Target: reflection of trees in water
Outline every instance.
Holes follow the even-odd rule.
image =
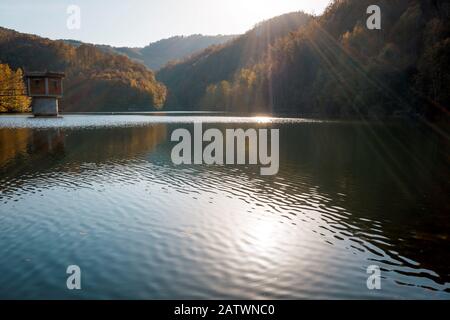
[[[0,129],[0,167],[3,171],[7,168],[10,170],[16,170],[16,167],[27,167],[38,164],[39,160],[43,160],[50,155],[59,155],[64,153],[64,134],[62,130],[50,130],[46,131],[42,130],[34,130],[27,128],[22,128],[18,129]]]
[[[320,224],[329,231],[324,239],[336,242],[338,238],[350,240],[348,244],[378,256],[373,247],[380,249],[399,264],[390,269],[400,271],[410,266],[412,271],[422,268],[436,272],[439,277],[425,276],[441,284],[450,281],[450,270],[447,262],[450,258],[449,246],[450,216],[448,197],[450,186],[446,175],[441,174],[448,171],[448,159],[445,154],[449,143],[438,135],[418,126],[379,124],[375,125],[343,123],[306,123],[301,125],[283,126],[264,124],[263,127],[280,128],[280,173],[274,177],[260,177],[259,166],[188,166],[198,174],[191,177],[190,185],[195,186],[200,190],[207,190],[212,183],[219,186],[224,183],[222,190],[226,192],[230,185],[243,185],[243,193],[248,189],[260,201],[265,201],[274,207],[281,206],[280,217],[284,219],[285,209],[296,216],[292,221],[318,217],[303,216],[302,208],[311,208],[310,200],[321,205]],[[163,145],[166,162],[170,162],[170,143]],[[225,128],[248,127],[245,125],[216,125],[224,132]],[[419,266],[411,264],[401,256],[419,262]],[[379,262],[384,261],[385,257],[379,256]],[[186,125],[192,134],[192,125]],[[183,175],[177,180],[182,184]],[[170,131],[178,126],[170,125]],[[315,230],[321,234],[325,230]],[[205,124],[204,130],[210,127]]]
[[[447,176],[443,173],[448,171],[448,159],[444,152],[448,149],[448,141],[435,134],[417,126],[376,125],[368,126],[361,124],[310,124],[289,129],[281,132],[280,174],[293,181],[304,179],[307,186],[317,186],[317,192],[331,199],[326,205],[344,208],[350,214],[334,217],[339,225],[343,222],[356,228],[349,231],[358,238],[368,242],[381,249],[406,266],[417,268],[398,256],[403,256],[421,263],[419,267],[435,271],[440,277],[432,278],[438,283],[443,284],[450,281],[450,270],[447,262],[450,258],[450,253],[447,249],[450,244],[450,209],[448,201],[450,186]],[[287,188],[286,192],[294,192],[299,189]],[[283,149],[283,144],[291,147]],[[378,238],[377,233],[386,238]],[[379,221],[381,228],[377,227]]]
[[[54,164],[54,159],[62,158],[64,154],[64,133],[60,130],[54,130],[48,131],[38,130],[34,130],[27,128],[19,129],[0,129],[0,196],[12,193],[21,188],[24,183],[29,179],[31,179],[44,170],[51,168]]]
[[[60,157],[64,157],[65,143],[65,138],[64,133],[60,128],[55,130],[48,131],[44,131],[38,130],[32,131],[31,138],[28,147],[28,153],[32,156],[30,157],[36,159],[39,158],[45,158],[49,155]]]
[[[65,160],[66,162],[82,164],[83,163],[102,163],[111,161],[126,160],[131,159],[143,154],[151,153],[160,144],[166,141],[167,137],[167,132],[166,125],[162,124],[157,124],[151,126],[120,128],[111,128],[88,130],[71,130],[66,132],[66,155]]]
[[[260,194],[259,200],[264,199],[272,204],[279,203],[291,213],[296,212],[301,220],[301,195],[313,198],[316,194],[322,206],[340,208],[347,214],[330,215],[321,217],[321,225],[343,239],[362,240],[390,255],[395,260],[415,270],[422,268],[435,271],[439,276],[432,279],[439,283],[449,282],[449,250],[450,211],[447,199],[450,188],[446,173],[448,169],[447,142],[435,135],[422,132],[420,128],[407,128],[383,125],[368,127],[363,125],[333,124],[320,123],[280,127],[280,174],[276,177],[260,177],[257,168],[206,166],[194,167],[200,174],[189,177],[198,190],[211,187],[211,181],[207,179],[214,173],[216,178],[213,182],[216,186],[236,181],[243,184],[255,194]],[[43,172],[79,171],[81,165],[87,163],[118,163],[135,158],[144,159],[158,147],[159,162],[170,163],[170,150],[173,143],[167,143],[167,134],[180,125],[161,125],[145,127],[113,128],[81,130],[51,131],[23,129],[13,130],[0,129],[0,180],[6,181],[15,180],[14,186],[0,184],[0,191],[10,188],[19,189],[22,182]],[[409,265],[401,256],[420,262],[419,266]],[[393,270],[402,270],[402,266],[392,266]],[[230,128],[246,126],[240,125],[226,125]],[[203,175],[203,171],[208,171],[208,176]],[[361,248],[358,241],[354,246]]]
[[[158,145],[166,140],[166,127],[163,123],[155,126],[82,130],[64,130],[0,129],[0,195],[12,194],[21,188],[26,181],[30,181],[42,175],[72,171],[80,171],[83,164],[89,163],[102,164],[112,161],[116,163],[134,158],[142,154],[147,154],[153,151]]]
[[[140,154],[144,154],[153,151],[158,145],[166,140],[166,127],[162,124],[145,127],[115,128],[88,130],[64,130],[60,129],[54,130],[8,129],[0,129],[0,168],[14,170],[18,166],[36,171],[45,168],[52,168],[55,164],[94,162],[105,162],[111,159],[130,159]]]
[[[20,196],[22,188],[39,189],[39,185],[46,185],[47,176],[61,175],[71,172],[80,172],[83,164],[90,164],[94,163],[99,165],[110,162],[117,163],[138,157],[139,155],[151,153],[158,145],[166,140],[166,126],[162,124],[146,127],[113,128],[105,129],[81,130],[64,130],[0,129],[0,202],[15,196]]]
[[[0,167],[2,167],[9,161],[13,159],[17,156],[26,154],[30,138],[31,133],[31,129],[0,129]]]

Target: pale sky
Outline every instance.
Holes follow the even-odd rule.
[[[0,26],[53,39],[73,39],[80,40],[85,42],[118,46],[137,46],[141,47],[158,40],[176,35],[204,34],[208,35],[225,34],[241,34],[253,27],[257,22],[285,13],[302,10],[309,13],[321,14],[331,0],[0,0]],[[68,14],[67,9],[69,5],[77,5],[80,9],[80,29],[71,29],[67,27]]]

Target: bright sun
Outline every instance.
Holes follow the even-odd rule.
[[[297,11],[304,11],[308,13],[319,14],[323,11],[330,1],[330,0],[264,0],[229,0],[224,2],[225,10],[235,18],[234,21],[230,21],[230,23],[242,22],[246,22],[248,29],[256,23],[273,17],[285,13]]]

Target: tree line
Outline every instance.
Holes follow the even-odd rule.
[[[168,86],[169,95],[167,107],[190,108],[251,112],[285,113],[310,116],[335,117],[361,117],[380,118],[388,116],[421,114],[432,117],[443,113],[448,114],[450,87],[450,8],[448,0],[377,0],[382,12],[382,30],[369,30],[366,26],[367,15],[366,11],[373,1],[365,0],[335,0],[321,16],[311,17],[307,23],[278,35],[277,39],[267,42],[263,48],[259,48],[260,55],[247,58],[248,50],[241,50],[238,55],[234,54],[239,43],[247,40],[250,34],[260,43],[264,33],[258,33],[260,26],[230,44],[208,50],[182,62],[162,69],[156,76]],[[287,16],[281,16],[264,23],[268,26],[282,25]],[[198,82],[191,87],[190,79]]]
[[[2,71],[2,76],[14,81],[8,74],[20,73],[19,69],[33,71],[63,71],[67,74],[64,83],[65,93],[60,105],[64,111],[107,111],[150,110],[164,107],[169,110],[213,110],[249,113],[285,113],[304,116],[337,117],[366,117],[377,118],[400,115],[423,115],[431,117],[448,113],[450,86],[450,0],[378,0],[382,15],[381,30],[370,30],[366,27],[367,7],[373,4],[371,0],[334,0],[320,17],[298,12],[290,13],[262,22],[246,33],[227,43],[210,47],[181,61],[170,63],[155,74],[144,66],[120,54],[108,53],[90,44],[70,45],[63,41],[55,41],[0,28],[0,60],[16,71]],[[27,110],[14,102],[15,108],[1,106],[2,110]]]
[[[19,68],[15,71],[11,69],[9,65],[0,63],[0,113],[9,112],[25,112],[30,111],[30,105],[31,99],[27,96],[25,83],[24,83],[22,70]]]
[[[65,72],[66,76],[64,80],[64,95],[60,102],[60,106],[63,111],[119,111],[136,110],[149,111],[160,108],[164,105],[166,94],[166,89],[164,85],[156,81],[154,73],[141,64],[133,61],[123,55],[106,53],[92,45],[83,44],[77,47],[61,41],[55,41],[28,34],[24,34],[0,27],[0,60],[15,69],[20,68],[25,71],[60,71]]]

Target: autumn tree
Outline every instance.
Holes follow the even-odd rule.
[[[26,89],[25,84],[23,80],[23,73],[20,68],[15,71],[10,68],[8,64],[0,64],[0,112],[25,112],[29,111],[30,107],[31,100],[26,94]]]

